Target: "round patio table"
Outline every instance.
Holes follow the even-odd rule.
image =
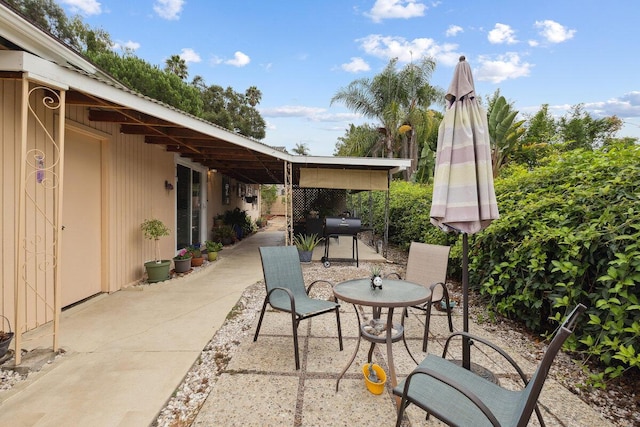
[[[431,298],[431,291],[424,286],[403,280],[383,279],[382,289],[372,287],[370,279],[355,279],[339,283],[333,289],[334,294],[337,299],[354,304],[359,326],[358,341],[354,352],[350,360],[337,379],[336,390],[338,392],[339,382],[354,361],[359,349],[361,338],[363,338],[371,343],[368,355],[368,362],[371,363],[372,356],[376,343],[385,343],[387,347],[387,355],[390,374],[389,378],[392,387],[397,386],[397,379],[393,360],[392,343],[402,339],[406,349],[413,360],[417,363],[410,351],[405,339],[403,324],[393,324],[393,314],[394,308],[399,307],[403,308],[424,303]],[[381,322],[380,317],[382,308],[388,308],[387,319],[384,325],[385,334],[376,335],[371,332],[371,328],[367,328],[367,324],[363,325],[358,312],[357,305],[369,306],[373,308],[374,325]]]

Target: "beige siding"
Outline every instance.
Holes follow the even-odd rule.
[[[102,291],[112,292],[138,282],[144,276],[144,262],[154,258],[154,242],[144,241],[139,225],[147,218],[159,218],[172,229],[175,223],[175,193],[164,189],[164,180],[173,181],[175,170],[174,156],[161,146],[145,144],[143,137],[120,134],[118,126],[106,123],[92,123],[88,121],[86,108],[70,107],[66,110],[67,126],[101,140],[102,152],[102,206],[106,210],[102,233],[102,250],[100,254],[85,254],[78,248],[79,256],[102,256]],[[0,261],[0,312],[14,322],[15,251],[17,236],[16,210],[19,198],[18,191],[20,152],[20,110],[21,82],[17,80],[0,80],[0,162],[2,166],[0,187],[1,201],[0,224],[1,228]],[[40,268],[44,259],[30,260],[26,271],[29,284],[25,296],[25,320],[27,331],[52,319],[53,311],[46,306],[53,304],[53,270]],[[34,213],[34,207],[27,204],[26,226],[28,234],[39,235],[48,244],[54,239],[50,224]],[[45,150],[46,162],[50,161],[55,157],[46,142],[46,133],[31,119],[28,124],[28,146]],[[54,194],[44,194],[33,176],[27,182],[28,190],[44,200],[40,208],[49,216],[55,212]],[[56,135],[54,112],[44,107],[43,102],[32,102],[49,133]],[[161,256],[169,260],[174,254],[175,235],[161,239]],[[63,210],[82,209],[82,206],[63,206]]]
[[[209,171],[207,181],[208,181],[207,200],[207,239],[211,238],[211,231],[213,227],[214,219],[218,214],[223,214],[228,210],[232,210],[237,207],[247,213],[254,221],[260,217],[260,202],[255,204],[250,203],[246,203],[244,198],[238,197],[238,191],[231,191],[230,204],[226,205],[222,204],[222,174],[213,171]],[[254,194],[259,196],[259,190],[260,186],[257,184],[252,184],[251,187]],[[237,182],[232,179],[231,184],[232,188],[236,188]]]
[[[18,180],[17,160],[20,156],[19,147],[16,142],[20,140],[20,128],[15,115],[19,113],[20,103],[20,85],[15,80],[0,80],[0,163],[2,167],[0,173],[0,224],[1,228],[0,251],[0,287],[2,292],[0,296],[0,313],[8,317],[13,325],[14,307],[14,295],[15,249],[16,233],[15,210],[18,203],[17,189],[15,184]],[[6,324],[0,328],[6,330]]]
[[[67,128],[99,140],[101,145],[101,203],[104,215],[101,233],[102,247],[99,254],[86,254],[78,247],[79,256],[100,256],[102,260],[102,292],[113,292],[139,282],[144,277],[144,262],[154,258],[154,242],[144,240],[139,225],[147,218],[159,218],[172,229],[172,235],[160,240],[162,259],[169,259],[175,254],[175,191],[165,190],[164,181],[175,182],[175,157],[162,146],[145,144],[142,136],[120,134],[119,125],[89,122],[87,108],[69,105],[66,109]],[[17,236],[16,210],[18,203],[18,180],[20,156],[20,112],[21,80],[0,80],[0,162],[2,166],[0,187],[1,203],[0,221],[2,236],[0,247],[0,311],[13,322],[15,293],[15,252]],[[29,284],[25,296],[25,322],[27,331],[52,320],[53,288],[53,269],[40,269],[41,260],[31,260],[26,270]],[[206,217],[207,237],[212,227],[214,216],[236,207],[245,210],[254,219],[259,216],[259,205],[248,204],[233,190],[229,205],[223,205],[221,199],[222,176],[212,171],[207,174],[207,208]],[[57,137],[56,112],[48,110],[40,100],[33,103],[47,131],[43,131],[32,118],[28,123],[28,147],[44,149],[47,163],[56,157],[47,142],[47,132]],[[35,207],[27,205],[26,224],[28,234],[39,235],[49,245],[53,239],[53,230],[50,224],[34,213]],[[42,186],[36,184],[33,174],[28,182],[28,190],[43,199],[41,209],[49,216],[54,215],[56,206],[54,193],[43,193]],[[63,212],[72,209],[82,209],[82,206],[63,206]],[[253,194],[259,192],[256,184]],[[237,189],[236,181],[231,184]]]
[[[172,182],[175,174],[173,154],[166,152],[164,147],[144,143],[144,138],[140,136],[120,134],[118,125],[103,123],[92,123],[87,120],[86,110],[79,108],[71,108],[68,114],[74,121],[94,128],[101,133],[112,136],[105,142],[106,160],[106,180],[108,235],[107,265],[109,281],[105,289],[111,292],[136,283],[144,276],[144,262],[154,258],[154,243],[144,240],[139,226],[146,218],[159,218],[169,227],[173,228],[175,221],[174,204],[175,193],[165,190],[164,185],[165,180]],[[161,254],[164,259],[169,259],[173,256],[175,236],[172,229],[172,235],[161,240]]]

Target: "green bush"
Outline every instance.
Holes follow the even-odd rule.
[[[568,345],[572,350],[582,350],[591,357],[595,357],[607,367],[606,374],[612,377],[619,375],[628,367],[640,367],[640,306],[638,300],[640,293],[640,206],[638,202],[640,181],[640,147],[620,147],[596,151],[574,151],[557,156],[542,167],[529,171],[518,169],[511,170],[508,177],[496,181],[496,191],[501,217],[475,239],[469,281],[478,285],[481,292],[490,297],[492,304],[500,314],[521,320],[535,332],[549,332],[553,327],[549,319],[557,320],[579,301],[588,306],[588,320],[581,323]]]
[[[574,151],[555,155],[543,161],[543,165],[531,170],[515,167],[507,170],[495,183],[500,215],[485,231],[469,236],[469,285],[487,297],[489,308],[506,317],[521,321],[533,331],[544,335],[552,332],[563,315],[579,301],[588,306],[587,315],[566,345],[570,350],[583,352],[586,359],[595,359],[605,366],[605,370],[593,379],[596,385],[602,385],[602,379],[619,376],[627,369],[640,368],[640,203],[640,147],[620,145],[594,151]],[[391,186],[389,206],[389,241],[406,248],[412,240],[451,245],[449,276],[460,281],[461,239],[457,234],[443,232],[429,222],[432,186],[393,181]],[[385,193],[374,193],[374,221],[377,233],[383,232]]]

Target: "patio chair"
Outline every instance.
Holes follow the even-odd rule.
[[[406,271],[404,280],[419,284],[430,288],[431,292],[431,299],[425,303],[413,307],[426,312],[425,324],[422,351],[427,353],[428,341],[428,334],[430,326],[431,309],[433,304],[439,303],[444,299],[448,320],[449,331],[453,332],[449,295],[445,284],[448,265],[448,261],[450,246],[435,245],[416,242],[412,242],[410,246]],[[395,275],[400,278],[395,272],[390,275]]]
[[[567,338],[573,333],[577,320],[587,307],[579,303],[557,330],[532,378],[528,382],[523,371],[510,356],[501,349],[488,341],[463,332],[455,333],[447,340],[442,357],[428,355],[408,377],[393,389],[393,393],[401,397],[396,426],[400,426],[406,408],[411,402],[427,412],[427,419],[430,413],[448,425],[465,426],[526,426],[534,409],[542,427],[544,422],[537,406],[537,401],[553,360]],[[469,336],[477,343],[485,344],[504,357],[519,374],[525,385],[524,389],[515,391],[506,389],[444,358],[450,339],[455,336]]]
[[[309,292],[316,283],[323,282],[332,286],[331,282],[320,280],[313,281],[306,289],[300,264],[298,252],[295,246],[281,246],[277,247],[263,247],[259,248],[262,264],[267,294],[264,301],[253,341],[257,340],[266,308],[268,303],[273,309],[291,313],[294,345],[296,370],[300,369],[298,338],[297,332],[300,321],[319,315],[334,311],[336,316],[340,352],[343,350],[343,346],[339,310],[340,305],[335,301],[316,299],[309,297]]]

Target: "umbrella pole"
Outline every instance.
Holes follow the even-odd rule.
[[[469,298],[468,293],[469,293],[468,262],[468,234],[463,232],[463,243],[462,272],[463,294],[463,332],[469,332],[468,311]],[[462,366],[466,369],[470,370],[470,341],[468,337],[463,336],[462,345]]]

